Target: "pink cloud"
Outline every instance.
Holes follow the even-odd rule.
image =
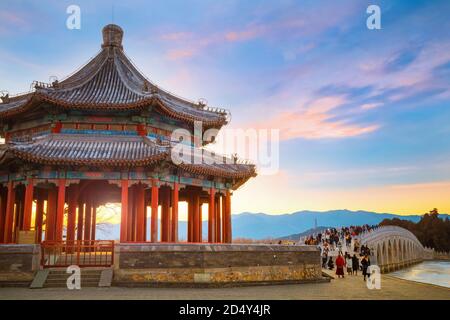
[[[266,32],[266,27],[262,26],[252,26],[248,28],[243,30],[237,31],[231,31],[226,33],[225,36],[225,40],[232,42],[245,41],[253,39],[262,35]]]
[[[190,32],[173,32],[171,33],[166,33],[161,35],[160,37],[162,40],[169,41],[180,41],[188,39],[192,37],[192,33]]]
[[[285,140],[297,138],[315,139],[330,138],[342,138],[358,136],[376,131],[380,126],[376,124],[364,125],[353,124],[346,120],[332,120],[333,116],[330,112],[347,102],[345,98],[341,96],[331,96],[318,99],[304,106],[300,106],[297,110],[287,111],[277,115],[267,121],[262,122],[257,125],[260,128],[270,128],[280,129],[281,140]]]
[[[166,58],[168,58],[170,60],[178,60],[192,57],[196,52],[194,49],[190,48],[186,48],[182,49],[177,49],[169,50],[166,54]]]
[[[368,104],[364,104],[359,107],[363,110],[369,110],[377,108],[383,105],[382,103],[366,103]]]

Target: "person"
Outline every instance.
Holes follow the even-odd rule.
[[[357,239],[355,239],[354,242],[354,251],[357,252],[358,252],[359,248],[359,243]]]
[[[364,281],[366,281],[366,276],[370,276],[367,271],[369,266],[370,266],[370,261],[367,255],[365,255],[361,261],[362,268],[362,272],[364,277]]]
[[[341,254],[340,252],[336,260],[336,274],[339,278],[340,277],[344,278],[344,272],[345,260]]]
[[[326,250],[323,250],[322,261],[322,268],[324,268],[325,270],[327,262],[328,258],[328,254],[327,254]]]
[[[333,259],[334,258],[330,257],[329,256],[328,265],[329,270],[333,270],[334,268],[334,264]]]
[[[348,275],[352,274],[352,265],[353,265],[351,256],[349,255],[351,254],[346,253],[346,263],[347,271]]]
[[[353,274],[358,274],[359,264],[359,260],[355,253],[352,258],[352,268]]]

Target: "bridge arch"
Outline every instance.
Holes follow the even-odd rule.
[[[382,226],[365,233],[360,236],[361,244],[368,246],[371,250],[372,258],[378,265],[383,272],[390,272],[411,264],[419,262],[423,260],[424,252],[424,247],[417,238],[410,231],[400,227],[394,226]]]

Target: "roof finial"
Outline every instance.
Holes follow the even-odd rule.
[[[102,48],[109,47],[117,47],[121,49],[123,49],[122,45],[123,31],[118,25],[112,24],[108,24],[108,25],[104,27],[102,31],[103,35],[103,43]]]

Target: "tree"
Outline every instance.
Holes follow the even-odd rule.
[[[447,252],[450,251],[450,221],[448,217],[444,219],[439,217],[438,209],[435,208],[428,213],[424,214],[418,223],[413,222],[396,218],[392,219],[384,219],[380,224],[380,226],[392,225],[404,228],[412,232],[424,246],[433,248],[437,251],[443,251]]]

